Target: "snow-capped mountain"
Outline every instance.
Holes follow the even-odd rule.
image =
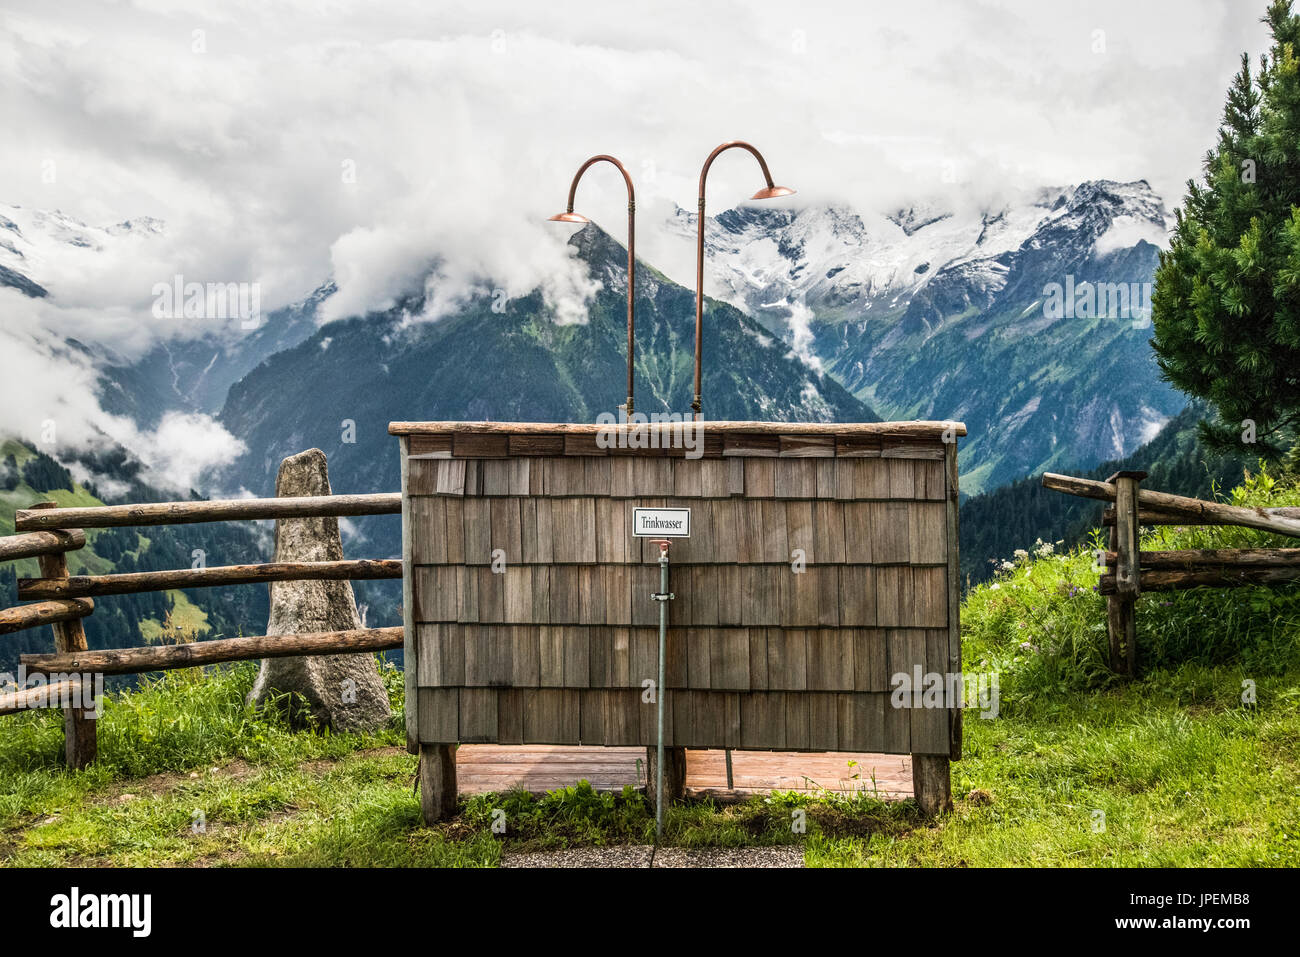
[[[958,276],[990,295],[1007,283],[1006,257],[1023,247],[1041,249],[1084,242],[1106,251],[1134,246],[1139,240],[1161,246],[1169,225],[1163,205],[1145,182],[1122,184],[1102,181],[1068,188],[1042,190],[1025,202],[992,210],[956,213],[927,204],[902,208],[888,215],[865,216],[843,206],[773,208],[755,205],[730,209],[708,219],[705,232],[710,293],[743,308],[775,329],[800,304],[815,311],[817,322],[886,317],[903,312],[917,293]],[[695,213],[679,208],[668,226],[685,239],[696,232]]]
[[[841,206],[813,206],[800,209],[748,206],[724,212],[706,221],[707,291],[749,312],[813,366],[828,369],[851,390],[888,417],[964,418],[972,432],[961,457],[968,489],[987,488],[1050,465],[1090,464],[1132,452],[1185,402],[1160,380],[1139,321],[1168,224],[1167,212],[1148,184],[1101,181],[1039,192],[1020,203],[970,213],[917,204],[886,215],[864,215]],[[668,225],[685,238],[696,229],[694,214],[679,209]],[[1121,316],[1100,319],[1117,302],[1123,285]],[[1048,301],[1052,289],[1059,289],[1060,316]],[[1092,307],[1082,302],[1091,288]]]
[[[792,352],[809,368],[799,397],[788,391],[800,378],[785,371],[766,388],[762,374],[750,385],[758,405],[743,400],[744,382],[727,384],[748,415],[821,418],[846,415],[844,399],[825,400],[837,382],[869,408],[889,418],[961,418],[971,431],[962,446],[963,489],[974,493],[1044,468],[1086,467],[1133,452],[1186,402],[1159,379],[1141,317],[1167,224],[1166,210],[1147,184],[1102,181],[1037,192],[1020,202],[973,212],[915,203],[878,216],[838,206],[780,207],[747,206],[722,212],[706,222],[707,294],[739,308],[755,321],[735,327],[755,349],[753,369],[763,368],[764,356]],[[105,409],[150,427],[171,409],[215,413],[227,404],[227,392],[266,362],[319,337],[313,356],[328,350],[334,335],[318,336],[317,308],[335,289],[328,281],[303,301],[267,315],[257,329],[234,338],[216,332],[189,339],[161,341],[141,358],[128,362],[104,353],[99,394]],[[115,242],[137,242],[163,233],[161,224],[145,218],[103,228],[86,226],[60,214],[0,206],[0,281],[34,297],[58,296],[60,268],[69,250],[89,256]],[[677,311],[693,312],[690,291],[661,281],[656,296],[674,295],[666,341],[643,359],[649,393],[676,409],[690,364],[678,348]],[[621,260],[598,254],[587,261],[607,294],[618,295],[624,281]],[[530,349],[556,350],[566,336],[541,323]],[[666,225],[670,233],[692,238],[695,216],[680,210]],[[582,414],[584,400],[544,403],[553,415]],[[640,299],[638,312],[666,309],[663,303]],[[566,368],[578,358],[558,355],[551,360]],[[571,374],[596,374],[581,361]],[[475,406],[462,414],[500,414]],[[1122,317],[1111,315],[1122,292]]]
[[[107,247],[128,237],[159,236],[165,232],[162,221],[148,217],[137,218],[107,226],[90,226],[57,210],[50,211],[0,203],[0,286],[9,286],[34,297],[48,296],[47,286],[79,259],[101,252]]]

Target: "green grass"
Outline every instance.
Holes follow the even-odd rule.
[[[956,811],[933,825],[922,822],[911,802],[883,802],[869,796],[822,798],[787,792],[725,808],[706,802],[675,806],[666,813],[666,843],[689,847],[803,844],[809,866],[1212,866],[1293,866],[1300,862],[1300,699],[1294,672],[1261,680],[1256,707],[1243,707],[1235,669],[1188,666],[1105,692],[1072,692],[986,721],[967,713],[964,760],[953,765]],[[277,713],[244,706],[255,668],[247,665],[196,678],[178,674],[107,702],[101,725],[101,761],[76,775],[57,769],[63,733],[49,711],[11,717],[0,745],[0,859],[10,866],[100,865],[379,866],[493,866],[503,851],[650,842],[654,810],[639,793],[600,794],[581,784],[539,799],[522,793],[469,797],[457,818],[430,830],[420,824],[414,758],[405,752],[398,720],[377,735],[334,735],[291,731]],[[400,709],[401,681],[388,672],[391,699]],[[506,833],[492,833],[493,811],[505,812]],[[793,828],[797,808],[805,812],[805,833]],[[1095,811],[1105,812],[1105,830],[1094,831]],[[202,811],[204,827],[195,831],[195,811]]]
[[[665,843],[693,848],[801,844],[809,866],[1300,866],[1300,588],[1248,588],[1145,595],[1139,600],[1140,679],[1122,683],[1104,669],[1105,613],[1089,551],[1058,555],[1043,546],[1035,555],[1011,556],[996,580],[973,590],[962,607],[965,668],[998,679],[997,717],[966,713],[963,760],[953,765],[954,813],[924,822],[911,801],[779,793],[732,806],[688,802],[666,810]],[[255,710],[244,703],[257,669],[246,666],[177,673],[109,698],[100,725],[100,761],[84,773],[59,768],[63,738],[59,714],[37,712],[0,719],[0,860],[9,865],[495,866],[504,852],[650,842],[654,809],[634,790],[606,795],[581,783],[541,798],[515,793],[469,797],[455,818],[430,829],[420,823],[415,759],[404,751],[402,676],[390,668],[383,672],[395,713],[391,725],[371,735],[294,732],[279,707]],[[1244,529],[1163,529],[1147,531],[1144,548],[1240,546],[1271,541]],[[1232,497],[1243,504],[1298,504],[1300,493],[1260,475]]]

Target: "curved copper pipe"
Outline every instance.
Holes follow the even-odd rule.
[[[554,221],[589,222],[586,218],[574,213],[576,191],[579,181],[588,168],[599,162],[609,162],[617,168],[625,180],[628,194],[628,238],[627,242],[628,264],[627,325],[627,351],[628,355],[627,378],[627,397],[626,412],[630,416],[633,410],[634,328],[635,265],[635,202],[633,182],[627,170],[619,160],[607,154],[600,154],[590,158],[581,165],[571,182],[566,213],[550,217]]]
[[[752,199],[763,199],[792,194],[795,190],[775,186],[764,158],[755,147],[745,141],[730,141],[717,146],[709,155],[702,168],[699,181],[697,245],[695,350],[694,367],[694,397],[692,408],[696,420],[702,420],[702,371],[701,367],[702,351],[703,277],[705,222],[705,189],[708,172],[714,160],[724,151],[736,147],[744,148],[757,159],[767,186],[755,193]]]

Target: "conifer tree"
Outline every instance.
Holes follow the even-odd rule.
[[[1294,444],[1300,424],[1300,17],[1293,14],[1291,0],[1273,0],[1264,18],[1272,33],[1272,44],[1253,74],[1246,54],[1229,90],[1216,145],[1205,157],[1203,185],[1190,181],[1168,252],[1161,253],[1152,302],[1153,345],[1163,376],[1181,390],[1208,400],[1218,418],[1201,423],[1202,438],[1221,451],[1254,441],[1260,455],[1275,456]]]

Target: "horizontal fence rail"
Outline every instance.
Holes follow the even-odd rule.
[[[1300,568],[1300,549],[1196,549],[1161,551],[1139,551],[1139,560],[1143,569],[1188,569],[1200,566],[1216,566],[1230,562],[1236,565],[1256,567]],[[1119,555],[1112,551],[1105,554],[1106,565],[1115,565]]]
[[[31,671],[46,673],[81,672],[103,674],[141,673],[234,661],[306,655],[344,654],[390,650],[402,647],[404,626],[268,636],[252,636],[191,642],[187,644],[61,654],[25,654],[19,660]]]
[[[94,602],[89,598],[75,598],[44,601],[0,610],[0,634],[6,634],[29,628],[84,618],[93,612]]]
[[[401,510],[401,493],[375,493],[370,494],[311,496],[179,502],[49,509],[23,509],[15,513],[15,528],[20,531],[51,529],[74,529],[195,523],[216,521],[399,514]]]
[[[60,579],[24,578],[18,581],[19,598],[49,598],[114,595],[174,589],[298,580],[371,580],[398,579],[402,577],[402,562],[398,560],[344,560],[317,562],[281,562],[88,576],[72,576]]]
[[[62,553],[82,548],[86,542],[86,536],[80,529],[37,531],[0,538],[0,561],[14,561],[27,558]]]
[[[0,695],[0,715],[7,715],[33,709],[54,708],[62,707],[63,702],[76,699],[81,694],[81,681],[74,679],[69,679]]]
[[[1145,591],[1164,591],[1188,589],[1200,587],[1227,587],[1285,583],[1300,580],[1300,567],[1245,567],[1237,568],[1225,565],[1215,568],[1200,568],[1188,570],[1141,570],[1139,574],[1140,590]],[[1114,575],[1104,575],[1098,584],[1098,592],[1103,595],[1113,595],[1118,593]]]
[[[1300,517],[1290,517],[1263,509],[1234,506],[1138,488],[1136,495],[1138,508],[1180,517],[1185,524],[1231,524],[1300,538]],[[1117,492],[1116,484],[1050,473],[1044,473],[1041,484],[1046,488],[1083,497],[1114,502]]]
[[[1202,517],[1191,523],[1185,515],[1168,513],[1144,508],[1138,511],[1138,521],[1140,525],[1149,526],[1170,525],[1228,526],[1238,524],[1234,521],[1222,518]],[[1266,515],[1279,517],[1300,519],[1300,507],[1271,507],[1255,510]],[[1107,507],[1103,512],[1102,525],[1110,527],[1116,525],[1116,513],[1114,507]]]

